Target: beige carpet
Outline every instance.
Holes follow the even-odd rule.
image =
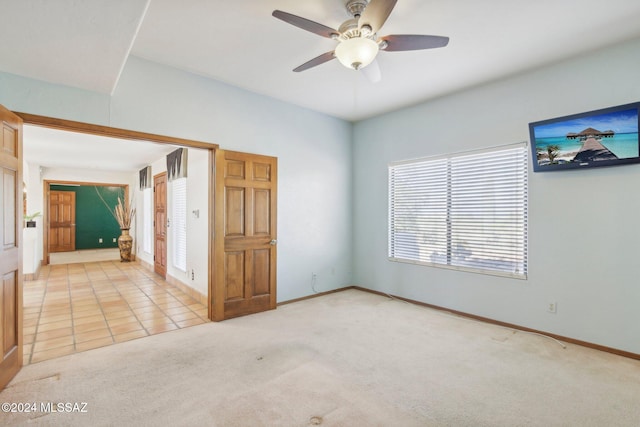
[[[86,403],[86,413],[0,413],[0,425],[132,426],[292,426],[321,425],[334,426],[640,426],[640,362],[574,345],[563,347],[551,339],[492,326],[355,290],[351,290],[279,307],[276,311],[184,329],[30,365],[0,394],[0,402]]]

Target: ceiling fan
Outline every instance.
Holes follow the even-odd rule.
[[[336,58],[346,67],[356,70],[361,70],[373,81],[378,81],[380,77],[380,70],[375,60],[379,51],[405,51],[437,48],[446,46],[449,41],[448,37],[425,35],[389,35],[380,37],[376,34],[386,21],[396,4],[398,0],[349,0],[346,4],[347,12],[353,17],[344,22],[337,30],[296,15],[278,10],[273,11],[273,16],[295,26],[327,38],[336,39],[339,43],[334,51],[327,52],[295,68],[293,72],[301,72]]]

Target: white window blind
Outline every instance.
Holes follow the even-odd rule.
[[[186,178],[175,179],[171,182],[172,188],[172,219],[171,223],[173,242],[172,241],[173,266],[186,272],[186,246],[187,226],[186,203],[187,199],[186,194]]]
[[[525,143],[480,151],[395,163],[389,166],[389,260],[423,264],[521,278],[527,278],[527,196],[528,150]]]
[[[145,188],[143,191],[143,251],[150,254],[152,253],[152,243],[154,230],[153,227],[153,207],[152,203],[153,197],[153,188]]]

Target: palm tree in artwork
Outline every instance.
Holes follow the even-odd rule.
[[[560,148],[558,145],[553,144],[547,146],[547,152],[550,164],[554,164],[556,163],[555,159],[557,158],[559,154]]]

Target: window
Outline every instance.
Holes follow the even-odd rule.
[[[145,188],[143,191],[143,251],[150,254],[152,253],[152,242],[154,230],[153,221],[153,188]]]
[[[492,149],[395,163],[389,166],[389,260],[423,264],[526,279],[527,269],[527,190],[528,150],[525,143]]]
[[[172,222],[171,224],[172,232],[173,266],[183,271],[186,271],[186,232],[187,228],[186,219],[186,178],[182,178],[171,181],[172,189]]]

